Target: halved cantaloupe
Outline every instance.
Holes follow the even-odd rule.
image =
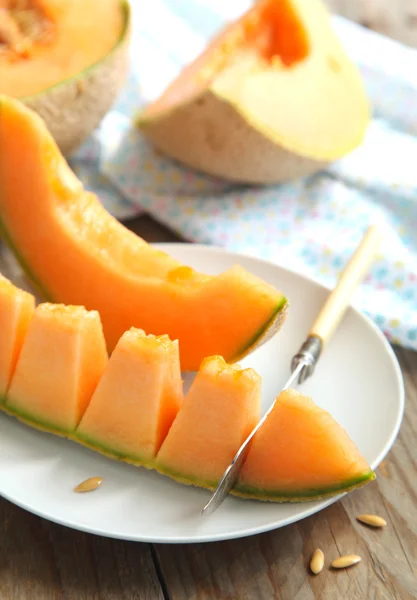
[[[139,115],[138,123],[147,138],[160,150],[169,156],[204,172],[232,180],[256,183],[278,182],[309,174],[321,168],[327,162],[338,158],[353,149],[361,142],[369,120],[369,107],[362,80],[355,66],[351,63],[333,30],[327,10],[321,0],[260,0],[237,22],[230,25],[216,37],[201,56],[187,67],[159,98]]]
[[[121,0],[3,0],[0,5],[0,92],[20,99],[43,116],[61,149],[65,153],[70,152],[88,136],[111,106],[124,81],[127,70],[130,15],[128,2]]]
[[[7,279],[0,274],[0,404],[4,402],[7,389],[15,369],[16,363],[22,347],[30,321],[31,321],[35,308],[35,300],[34,296],[27,292],[16,287]]]
[[[76,429],[107,363],[108,359],[99,314],[95,311],[86,311],[83,307],[46,304],[38,305],[29,326],[6,397],[6,409],[23,420],[49,431],[66,435],[71,434]]]
[[[259,431],[255,434],[237,483],[232,493],[239,496],[274,501],[303,501],[335,495],[361,486],[374,479],[375,475],[348,435],[329,413],[317,406],[311,399],[293,390],[286,390],[279,395],[272,411]]]
[[[241,444],[259,420],[261,385],[260,376],[252,369],[242,369],[237,365],[227,365],[222,357],[214,356],[205,359],[166,438],[157,456],[155,468],[160,472],[166,474],[183,483],[196,485],[213,489]]]
[[[183,393],[177,341],[172,341],[166,336],[147,336],[143,331],[133,328],[121,337],[113,353],[76,432],[77,439],[90,446],[128,462],[149,466],[156,455],[182,403]]]
[[[47,300],[82,306],[100,311],[108,349],[112,350],[123,333],[134,326],[156,335],[168,334],[170,338],[179,340],[182,370],[196,371],[204,357],[220,353],[229,361],[238,360],[277,331],[284,321],[288,303],[283,294],[237,265],[216,277],[200,274],[150,246],[111,217],[93,194],[86,192],[63,158],[41,119],[17,101],[4,97],[0,99],[0,232],[32,280]]]

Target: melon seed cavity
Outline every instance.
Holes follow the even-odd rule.
[[[101,486],[102,482],[103,481],[101,477],[91,477],[82,482],[77,486],[74,488],[74,492],[79,493],[91,492],[97,489]]]

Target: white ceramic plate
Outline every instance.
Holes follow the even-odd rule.
[[[77,529],[109,537],[141,541],[169,543],[213,541],[241,537],[280,527],[306,517],[322,509],[333,501],[282,505],[228,498],[215,514],[202,518],[199,513],[209,497],[209,492],[177,483],[153,472],[118,463],[63,439],[31,429],[2,414],[0,418],[0,494],[14,503],[49,520]],[[394,354],[383,336],[370,320],[351,308],[319,363],[314,376],[302,388],[339,421],[375,469],[391,447],[400,426],[404,403],[402,376]],[[180,260],[208,273],[218,273],[237,263],[284,291],[292,303],[288,319],[280,334],[243,361],[246,366],[254,367],[263,377],[263,409],[270,404],[288,376],[291,357],[304,339],[315,316],[326,297],[327,291],[309,280],[270,263],[209,247],[177,244],[158,245]],[[92,476],[103,476],[102,488],[90,494],[76,494],[72,491],[75,485]]]

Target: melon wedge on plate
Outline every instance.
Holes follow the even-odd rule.
[[[52,302],[84,306],[89,310],[99,310],[108,349],[111,353],[124,332],[134,326],[154,335],[168,335],[173,340],[178,339],[182,371],[196,371],[204,357],[220,353],[227,361],[234,362],[250,352],[278,331],[285,320],[288,304],[286,297],[273,286],[236,265],[216,276],[199,273],[149,244],[122,225],[107,212],[94,194],[85,190],[61,154],[43,121],[33,112],[17,101],[0,95],[0,233],[44,299]]]
[[[177,79],[171,83],[162,95],[139,115],[138,123],[144,134],[160,151],[185,164],[212,175],[235,181],[258,183],[278,182],[309,174],[352,150],[361,142],[369,120],[369,106],[362,79],[333,31],[329,15],[321,0],[259,0],[239,21],[230,25],[215,38],[202,55],[184,69]]]
[[[107,367],[98,385],[76,432],[77,439],[88,446],[111,456],[139,465],[149,466],[155,457],[173,422],[182,403],[183,396],[179,357],[178,341],[172,341],[166,336],[156,337],[152,335],[147,336],[143,331],[132,328],[121,337],[111,356]]]
[[[279,395],[271,413],[262,427],[254,436],[246,459],[232,494],[260,500],[298,502],[328,497],[360,487],[375,478],[375,474],[346,432],[333,418],[329,413],[318,406],[311,399],[293,390],[285,390]]]
[[[259,420],[261,385],[261,377],[252,369],[243,369],[238,365],[228,365],[222,357],[214,356],[204,360],[179,412],[158,453],[155,465],[157,470],[170,476],[180,482],[210,488],[214,488],[223,472],[231,461],[238,448]]]
[[[42,429],[68,436],[74,432],[89,402],[108,360],[100,318],[96,311],[86,311],[83,307],[46,304],[38,305],[31,320],[6,397],[6,410],[23,420]]]
[[[0,404],[4,402],[7,389],[13,373],[31,320],[35,309],[35,300],[34,296],[27,292],[16,287],[8,280],[0,274]]]

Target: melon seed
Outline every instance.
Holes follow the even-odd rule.
[[[93,491],[100,487],[100,486],[102,482],[103,481],[101,477],[92,477],[87,479],[74,488],[74,492],[81,493]]]
[[[323,570],[324,564],[324,555],[321,549],[317,548],[313,553],[310,562],[310,569],[314,574],[318,574]]]
[[[331,566],[335,569],[341,569],[350,567],[360,562],[361,561],[361,557],[357,555],[347,555],[338,558],[332,561]]]
[[[363,514],[358,516],[357,515],[357,520],[372,527],[379,528],[385,527],[387,524],[386,520],[381,517],[377,515],[369,514]]]

